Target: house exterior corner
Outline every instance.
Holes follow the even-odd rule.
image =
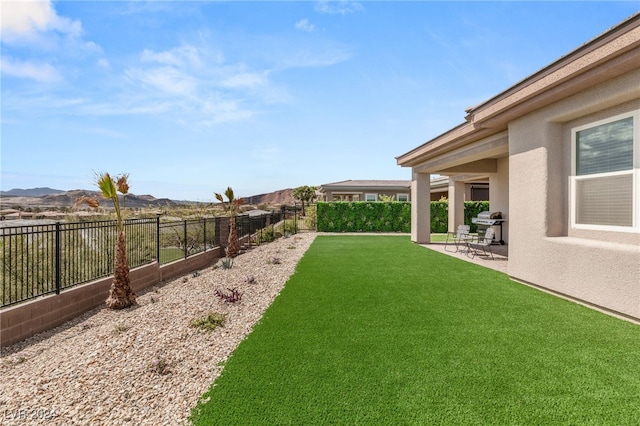
[[[431,174],[450,176],[449,199],[454,201],[449,210],[449,230],[453,231],[460,221],[458,183],[483,180],[489,182],[490,210],[503,212],[508,250],[508,274],[513,278],[630,317],[640,319],[640,14],[636,14],[512,87],[468,111],[464,123],[396,158],[400,166],[411,167],[414,177]],[[418,187],[412,198],[418,204],[430,194]],[[418,210],[415,217],[424,217]]]

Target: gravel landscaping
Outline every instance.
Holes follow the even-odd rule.
[[[315,238],[315,233],[303,233],[256,247],[236,258],[231,269],[223,269],[220,262],[210,268],[151,288],[138,296],[138,306],[121,311],[97,308],[62,326],[2,350],[0,358],[0,423],[4,425],[38,424],[173,425],[187,424],[191,409],[220,373],[225,361],[237,346],[249,333],[293,273],[298,262]],[[226,315],[225,325],[209,332],[192,326],[192,320],[205,318],[210,311]],[[225,302],[215,295],[216,289],[228,294],[235,288],[242,294],[241,300],[234,303]]]

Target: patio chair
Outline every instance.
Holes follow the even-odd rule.
[[[475,256],[480,254],[480,249],[485,256],[491,255],[491,259],[494,259],[493,254],[491,249],[491,245],[493,242],[495,234],[495,230],[493,228],[489,227],[483,237],[482,237],[477,240],[468,240],[467,243],[468,250],[467,251],[467,257],[471,252],[471,258],[474,258]]]
[[[470,227],[469,225],[458,225],[456,232],[447,232],[447,238],[445,244],[445,250],[447,250],[447,247],[450,243],[456,245],[456,252],[459,251],[460,245],[464,245],[467,240],[469,239]]]

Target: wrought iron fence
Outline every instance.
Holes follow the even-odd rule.
[[[112,275],[117,229],[117,221],[97,221],[93,222],[60,222],[45,224],[0,227],[0,308],[48,294],[59,293],[67,288]],[[124,224],[127,243],[129,266],[133,268],[156,261],[163,265],[220,246],[225,247],[228,233],[228,218],[218,217],[172,221],[163,221],[158,217],[126,220]],[[236,218],[238,236],[259,235],[270,227],[272,233],[276,233],[276,225],[282,234],[297,232],[295,219],[297,215],[284,208],[278,211],[255,215],[243,214]]]
[[[220,218],[206,218],[202,219],[189,219],[180,221],[162,222],[158,222],[158,231],[157,238],[160,243],[157,245],[158,251],[155,258],[160,259],[161,264],[167,263],[199,253],[220,245],[215,238],[216,223],[220,221]]]

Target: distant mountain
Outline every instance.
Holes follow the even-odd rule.
[[[18,195],[35,191],[41,188],[37,188],[32,190],[15,190],[3,192],[3,197],[0,201],[3,208],[16,206],[45,208],[66,207],[70,208],[82,196],[98,198],[103,206],[109,208],[111,207],[109,202],[101,198],[99,192],[88,190],[55,191],[42,195]],[[178,204],[166,198],[158,199],[150,195],[144,195],[138,196],[134,194],[128,194],[124,202],[127,207],[139,208],[150,207],[159,207]]]
[[[18,196],[35,197],[39,197],[48,195],[64,193],[66,191],[54,189],[46,187],[38,187],[40,188],[22,189],[17,188],[6,191],[0,191],[0,196]]]
[[[247,197],[243,197],[244,199],[244,204],[259,205],[272,205],[293,204],[295,201],[292,194],[294,189],[284,189],[269,193],[256,195]]]
[[[15,189],[1,192],[0,207],[4,208],[23,207],[37,207],[43,209],[49,208],[66,207],[70,208],[82,196],[98,198],[103,206],[109,208],[110,204],[100,197],[99,192],[90,190],[78,190],[64,191],[48,188],[35,188],[31,189]],[[284,189],[268,193],[244,197],[244,204],[258,206],[262,205],[271,206],[286,204],[293,204],[295,201],[292,195],[293,189]],[[178,201],[163,198],[157,199],[151,195],[142,195],[128,194],[124,202],[127,207],[137,208],[169,206],[192,203],[186,200]]]

